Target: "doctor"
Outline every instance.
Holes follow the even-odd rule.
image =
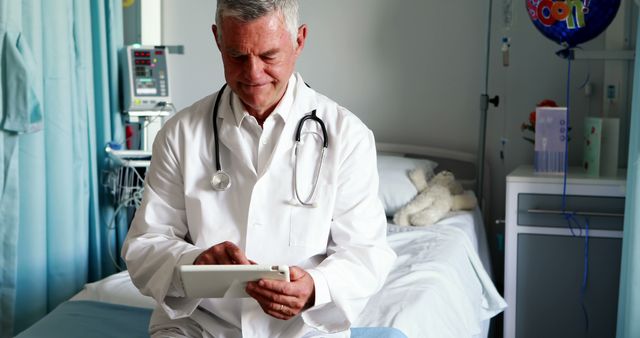
[[[370,297],[380,289],[395,259],[395,254],[386,243],[386,220],[378,195],[375,144],[372,132],[352,113],[307,86],[301,76],[294,72],[295,62],[303,49],[307,33],[306,25],[298,26],[298,4],[296,0],[217,0],[216,24],[212,28],[223,61],[227,87],[178,113],[166,123],[155,139],[152,160],[146,179],[143,202],[136,214],[122,251],[134,284],[144,293],[159,302],[150,322],[151,337],[349,337],[349,328]],[[291,282],[264,280],[248,284],[246,291],[252,298],[194,299],[185,296],[175,267],[186,264],[253,264],[290,265]],[[294,152],[294,140],[300,121],[313,112],[326,128],[326,137],[320,122],[310,119],[301,125],[299,148]],[[230,185],[224,189],[211,180],[219,169],[228,175]]]

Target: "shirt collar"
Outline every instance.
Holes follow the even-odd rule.
[[[267,119],[271,118],[272,116],[277,117],[285,121],[290,114],[291,109],[293,105],[295,93],[295,88],[297,84],[297,80],[296,75],[292,74],[287,85],[287,88],[284,95],[274,110]],[[251,117],[245,108],[238,95],[232,92],[231,93],[231,100],[230,104],[232,113],[234,115],[237,127],[240,127],[244,119]]]

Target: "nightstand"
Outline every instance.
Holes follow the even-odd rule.
[[[567,176],[566,195],[566,211],[574,212],[583,230],[574,226],[573,234],[562,212],[563,176],[544,176],[534,174],[532,166],[521,166],[506,177],[505,271],[505,298],[508,304],[504,317],[504,338],[546,337],[615,337],[616,326],[621,252],[625,202],[626,173],[622,172],[615,177],[589,178],[578,168],[571,168]],[[585,256],[588,257],[588,271],[586,288],[582,297]],[[588,255],[585,255],[585,222],[589,220]],[[584,303],[588,319],[588,331],[582,305]]]

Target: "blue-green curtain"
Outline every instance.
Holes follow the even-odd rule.
[[[638,25],[636,45],[636,56],[634,68],[633,91],[630,133],[626,200],[622,255],[621,275],[619,297],[617,329],[617,337],[621,338],[632,337],[640,337],[640,228],[640,210],[638,210],[640,201],[640,33],[640,19]]]
[[[10,337],[32,324],[60,303],[79,291],[86,282],[101,278],[115,271],[108,252],[114,245],[114,235],[105,228],[113,210],[101,187],[100,174],[106,169],[104,146],[108,141],[122,139],[122,128],[118,108],[118,51],[122,46],[122,0],[0,0],[0,75],[2,82],[0,133],[0,211],[1,218],[0,231],[0,337]]]

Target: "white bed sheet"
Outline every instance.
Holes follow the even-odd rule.
[[[476,207],[473,211],[452,211],[444,218],[436,223],[441,225],[446,224],[460,229],[467,235],[474,249],[477,253],[483,265],[489,276],[493,277],[489,248],[486,232],[480,209]],[[404,226],[388,223],[388,234],[390,235],[395,233],[408,231],[421,230],[423,227]]]
[[[382,290],[370,300],[355,326],[388,326],[398,328],[409,337],[465,337],[482,336],[486,321],[503,310],[506,304],[495,288],[479,257],[473,244],[465,230],[469,225],[466,214],[451,217],[433,226],[408,229],[390,226],[389,242],[399,256]]]
[[[487,271],[490,267],[486,237],[479,212],[477,211],[453,213],[433,226],[425,227],[405,227],[389,224],[388,241],[399,257],[382,290],[372,298],[354,327],[393,327],[399,329],[409,337],[486,337],[489,319],[502,311],[507,306],[495,288]],[[152,298],[141,295],[132,283],[126,270],[97,282],[89,284],[71,300],[93,300],[154,309],[156,303]]]

